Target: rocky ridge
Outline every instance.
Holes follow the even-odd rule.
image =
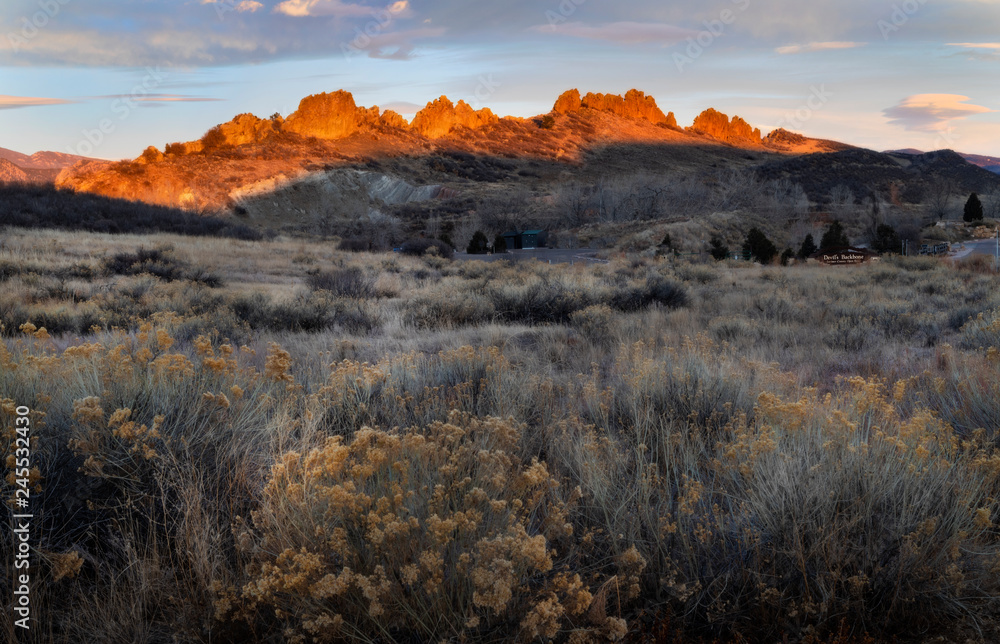
[[[763,145],[763,139],[759,128],[754,128],[738,116],[733,116],[731,120],[726,114],[719,112],[713,108],[709,108],[697,116],[688,131],[708,135],[720,141],[736,145],[744,145],[759,146]]]
[[[795,153],[766,145],[758,131],[742,120],[707,109],[688,130],[678,127],[673,112],[664,113],[653,98],[636,89],[621,95],[580,92],[574,89],[560,95],[549,113],[533,118],[499,117],[486,107],[478,110],[461,100],[454,104],[446,95],[430,102],[408,122],[395,111],[357,105],[351,92],[341,90],[304,97],[293,114],[263,118],[245,113],[212,128],[198,140],[167,145],[163,151],[151,146],[133,161],[82,164],[62,172],[55,182],[64,188],[214,213],[233,208],[246,191],[274,189],[271,180],[277,177],[295,178],[339,167],[358,167],[396,158],[426,159],[427,167],[479,182],[497,174],[497,168],[481,166],[476,159],[512,159],[527,163],[587,164],[599,157],[629,166],[642,154],[646,168],[700,157],[700,149],[753,148],[768,152]]]
[[[664,114],[657,105],[654,98],[641,91],[633,89],[628,91],[624,96],[598,93],[589,93],[582,97],[578,89],[572,89],[562,94],[554,104],[553,111],[558,114],[567,114],[587,109],[610,113],[624,118],[645,120],[656,125],[665,125],[671,127],[677,127],[677,122],[673,113]]]

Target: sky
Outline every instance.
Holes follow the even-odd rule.
[[[358,105],[389,107],[407,116],[442,94],[504,115],[529,116],[546,113],[564,89],[621,94],[634,87],[654,96],[663,111],[673,111],[683,127],[707,107],[738,115],[766,133],[776,127],[880,150],[904,148],[941,149],[1000,156],[1000,0],[264,0],[4,0],[0,8],[0,146],[26,153],[48,150],[112,159],[137,157],[147,146],[197,139],[208,129],[241,113],[289,115],[303,96],[342,88],[352,92]]]

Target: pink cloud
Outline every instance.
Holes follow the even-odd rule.
[[[345,3],[340,0],[286,0],[275,7],[274,12],[296,17],[332,16],[337,17],[356,17],[371,16],[376,9],[372,7],[358,4]]]
[[[977,114],[993,112],[990,108],[967,103],[969,97],[963,95],[947,94],[920,94],[905,98],[897,105],[886,109],[882,112],[889,120],[889,124],[901,126],[908,130],[930,132],[946,130],[950,121],[963,118]]]
[[[848,41],[832,41],[830,42],[814,42],[804,45],[798,45],[798,44],[779,47],[775,49],[776,53],[784,55],[828,50],[847,49],[862,47],[868,43]]]
[[[528,30],[540,33],[546,33],[597,40],[603,40],[625,44],[658,43],[668,45],[682,42],[688,38],[697,36],[698,32],[663,23],[616,22],[598,26],[593,26],[578,22],[567,22],[567,23],[533,26]]]
[[[0,109],[8,109],[38,106],[63,104],[67,104],[73,102],[64,99],[33,97],[24,97],[5,95],[0,95]]]

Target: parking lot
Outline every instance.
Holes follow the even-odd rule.
[[[472,260],[481,261],[526,261],[535,260],[550,263],[604,263],[608,261],[597,257],[598,250],[590,249],[558,249],[540,248],[534,249],[514,250],[492,255],[471,255],[464,252],[455,252],[454,259],[468,261]]]

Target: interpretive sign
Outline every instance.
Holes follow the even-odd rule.
[[[867,249],[848,247],[850,248],[822,249],[810,257],[828,265],[852,265],[880,261],[880,256],[876,253]]]

